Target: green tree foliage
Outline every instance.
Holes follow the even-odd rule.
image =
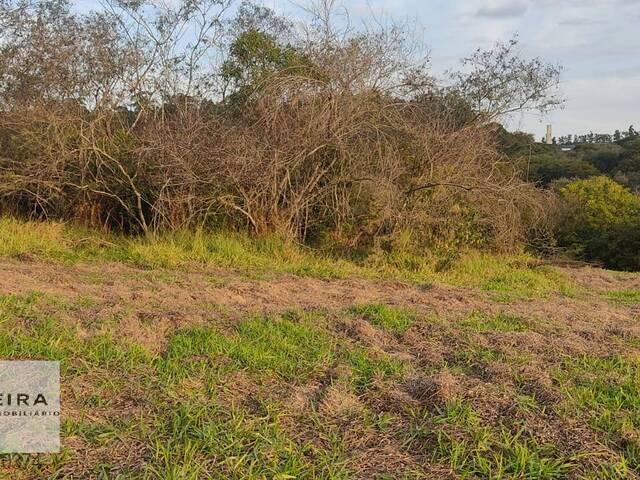
[[[620,130],[616,129],[613,136],[613,140],[616,142],[620,141],[622,137]]]
[[[586,260],[599,261],[609,268],[636,270],[640,268],[640,197],[609,178],[602,176],[573,181],[560,189],[560,196],[564,203],[565,213],[558,235],[558,244],[574,252]]]
[[[554,145],[549,145],[541,143],[536,143],[532,135],[521,132],[509,132],[500,125],[495,125],[495,137],[499,150],[518,164],[522,175],[525,179],[543,186],[546,186],[559,179],[567,179],[586,178],[599,175],[601,171],[590,162],[586,161],[581,155],[577,155],[572,152],[563,152]],[[598,148],[593,145],[589,148]]]
[[[616,143],[597,142],[576,144],[568,151],[555,145],[534,142],[532,138],[520,132],[509,132],[500,126],[496,126],[495,135],[499,150],[517,163],[524,178],[543,186],[547,186],[561,179],[577,179],[600,175],[605,175],[636,192],[640,191],[640,136],[630,136],[625,132]],[[569,139],[580,138],[570,135],[562,138],[560,143],[564,146],[570,144]],[[611,138],[618,138],[616,134]]]
[[[616,171],[623,150],[618,145],[610,144],[590,144],[576,147],[574,154],[595,167],[599,171],[606,174],[612,173]]]
[[[550,154],[542,154],[533,156],[529,165],[528,179],[543,185],[547,185],[554,181],[562,178],[573,179],[580,179],[600,175],[599,170],[591,164],[578,158],[572,158],[564,155],[562,156]]]
[[[545,145],[536,143],[533,134],[518,131],[512,132],[507,131],[500,123],[494,123],[490,125],[493,130],[495,139],[499,149],[501,152],[513,157],[523,155],[528,155],[529,153],[538,152],[539,147],[545,148]]]
[[[303,62],[301,58],[293,48],[279,45],[273,37],[268,34],[253,28],[238,35],[230,48],[230,57],[222,66],[222,76],[232,92],[231,97],[235,99],[245,99],[254,89],[259,87],[260,82],[270,75],[283,70],[302,66]]]

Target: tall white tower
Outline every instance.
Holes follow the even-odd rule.
[[[548,124],[550,125],[547,125],[546,134],[546,144],[552,144],[552,125]]]

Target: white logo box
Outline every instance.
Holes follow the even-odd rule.
[[[60,363],[56,361],[17,360],[13,361],[0,360],[0,453],[55,453],[60,451]]]

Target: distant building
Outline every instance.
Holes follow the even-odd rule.
[[[548,124],[550,125],[547,125],[546,136],[545,141],[546,139],[546,144],[551,145],[553,142],[552,129],[552,125]]]

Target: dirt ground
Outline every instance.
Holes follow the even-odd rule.
[[[106,310],[127,310],[118,329],[125,337],[133,333],[139,320],[152,318],[160,325],[183,326],[200,323],[211,318],[226,316],[243,318],[249,315],[267,315],[292,309],[313,310],[342,310],[355,304],[378,303],[412,308],[424,313],[447,317],[462,317],[477,310],[489,313],[505,311],[523,316],[547,319],[566,324],[575,335],[587,339],[617,331],[620,335],[640,333],[635,327],[635,318],[640,312],[640,305],[615,304],[604,297],[607,292],[640,290],[640,276],[607,271],[590,267],[562,268],[561,271],[590,293],[575,299],[556,294],[551,298],[513,300],[506,304],[496,302],[490,293],[481,290],[441,285],[416,285],[395,281],[371,281],[359,279],[334,279],[330,280],[284,275],[263,279],[248,279],[246,275],[228,270],[178,271],[144,270],[117,263],[67,266],[54,263],[37,261],[0,260],[0,295],[15,295],[39,292],[73,300],[92,298],[100,312],[86,312],[104,314]],[[593,347],[602,347],[596,340]],[[160,338],[163,332],[155,331]]]
[[[301,381],[279,382],[270,377],[260,380],[240,368],[226,382],[225,397],[250,409],[254,398],[284,403],[281,425],[296,444],[310,443],[328,449],[311,417],[318,419],[341,436],[348,478],[491,478],[487,472],[497,472],[492,478],[636,478],[632,445],[640,438],[635,418],[608,431],[592,418],[607,412],[590,410],[571,396],[581,381],[565,380],[560,373],[568,359],[619,357],[637,363],[640,346],[639,304],[612,300],[609,293],[640,291],[640,275],[614,273],[587,267],[561,269],[581,290],[573,297],[555,293],[546,298],[497,300],[491,292],[442,284],[418,285],[393,281],[335,280],[279,275],[252,278],[230,270],[161,271],[140,269],[116,263],[65,265],[29,258],[0,260],[0,296],[40,294],[76,305],[58,316],[61,322],[73,324],[81,339],[106,330],[119,342],[138,345],[158,356],[164,355],[175,332],[213,324],[226,331],[250,317],[278,314],[289,311],[323,312],[322,328],[351,345],[408,365],[403,374],[390,380],[376,379],[365,388],[353,387],[353,373],[340,361],[335,361],[321,372]],[[24,468],[16,459],[5,459],[3,474],[16,478],[34,478],[38,475],[73,478],[126,478],[142,464],[152,463],[150,447],[138,434],[106,445],[94,445],[81,435],[69,435],[62,439],[71,456],[55,472],[49,463]],[[534,459],[527,460],[530,470],[484,469],[481,458],[493,458],[497,452],[509,459],[507,441],[487,440],[486,450],[475,438],[484,431],[522,440]],[[414,312],[417,319],[405,331],[397,332],[382,328],[365,315],[344,314],[355,305],[382,305]],[[73,392],[90,390],[97,380],[89,373],[66,383],[67,417],[78,416],[83,409]],[[473,410],[472,419],[451,414],[453,406],[465,404]],[[100,477],[94,466],[107,461],[113,463],[110,476]],[[453,445],[467,445],[462,462],[453,461]],[[566,466],[546,469],[542,456],[565,461]],[[622,406],[615,414],[636,415],[634,399],[632,407]],[[517,329],[504,324],[511,319],[524,322]],[[218,478],[210,470],[192,478]],[[386,418],[393,418],[392,428],[376,424]],[[118,404],[114,404],[102,413],[114,415]],[[553,445],[554,453],[546,454],[545,445]],[[580,372],[588,379],[600,373]],[[430,412],[429,417],[418,417],[416,412]],[[374,415],[373,424],[361,420]]]

